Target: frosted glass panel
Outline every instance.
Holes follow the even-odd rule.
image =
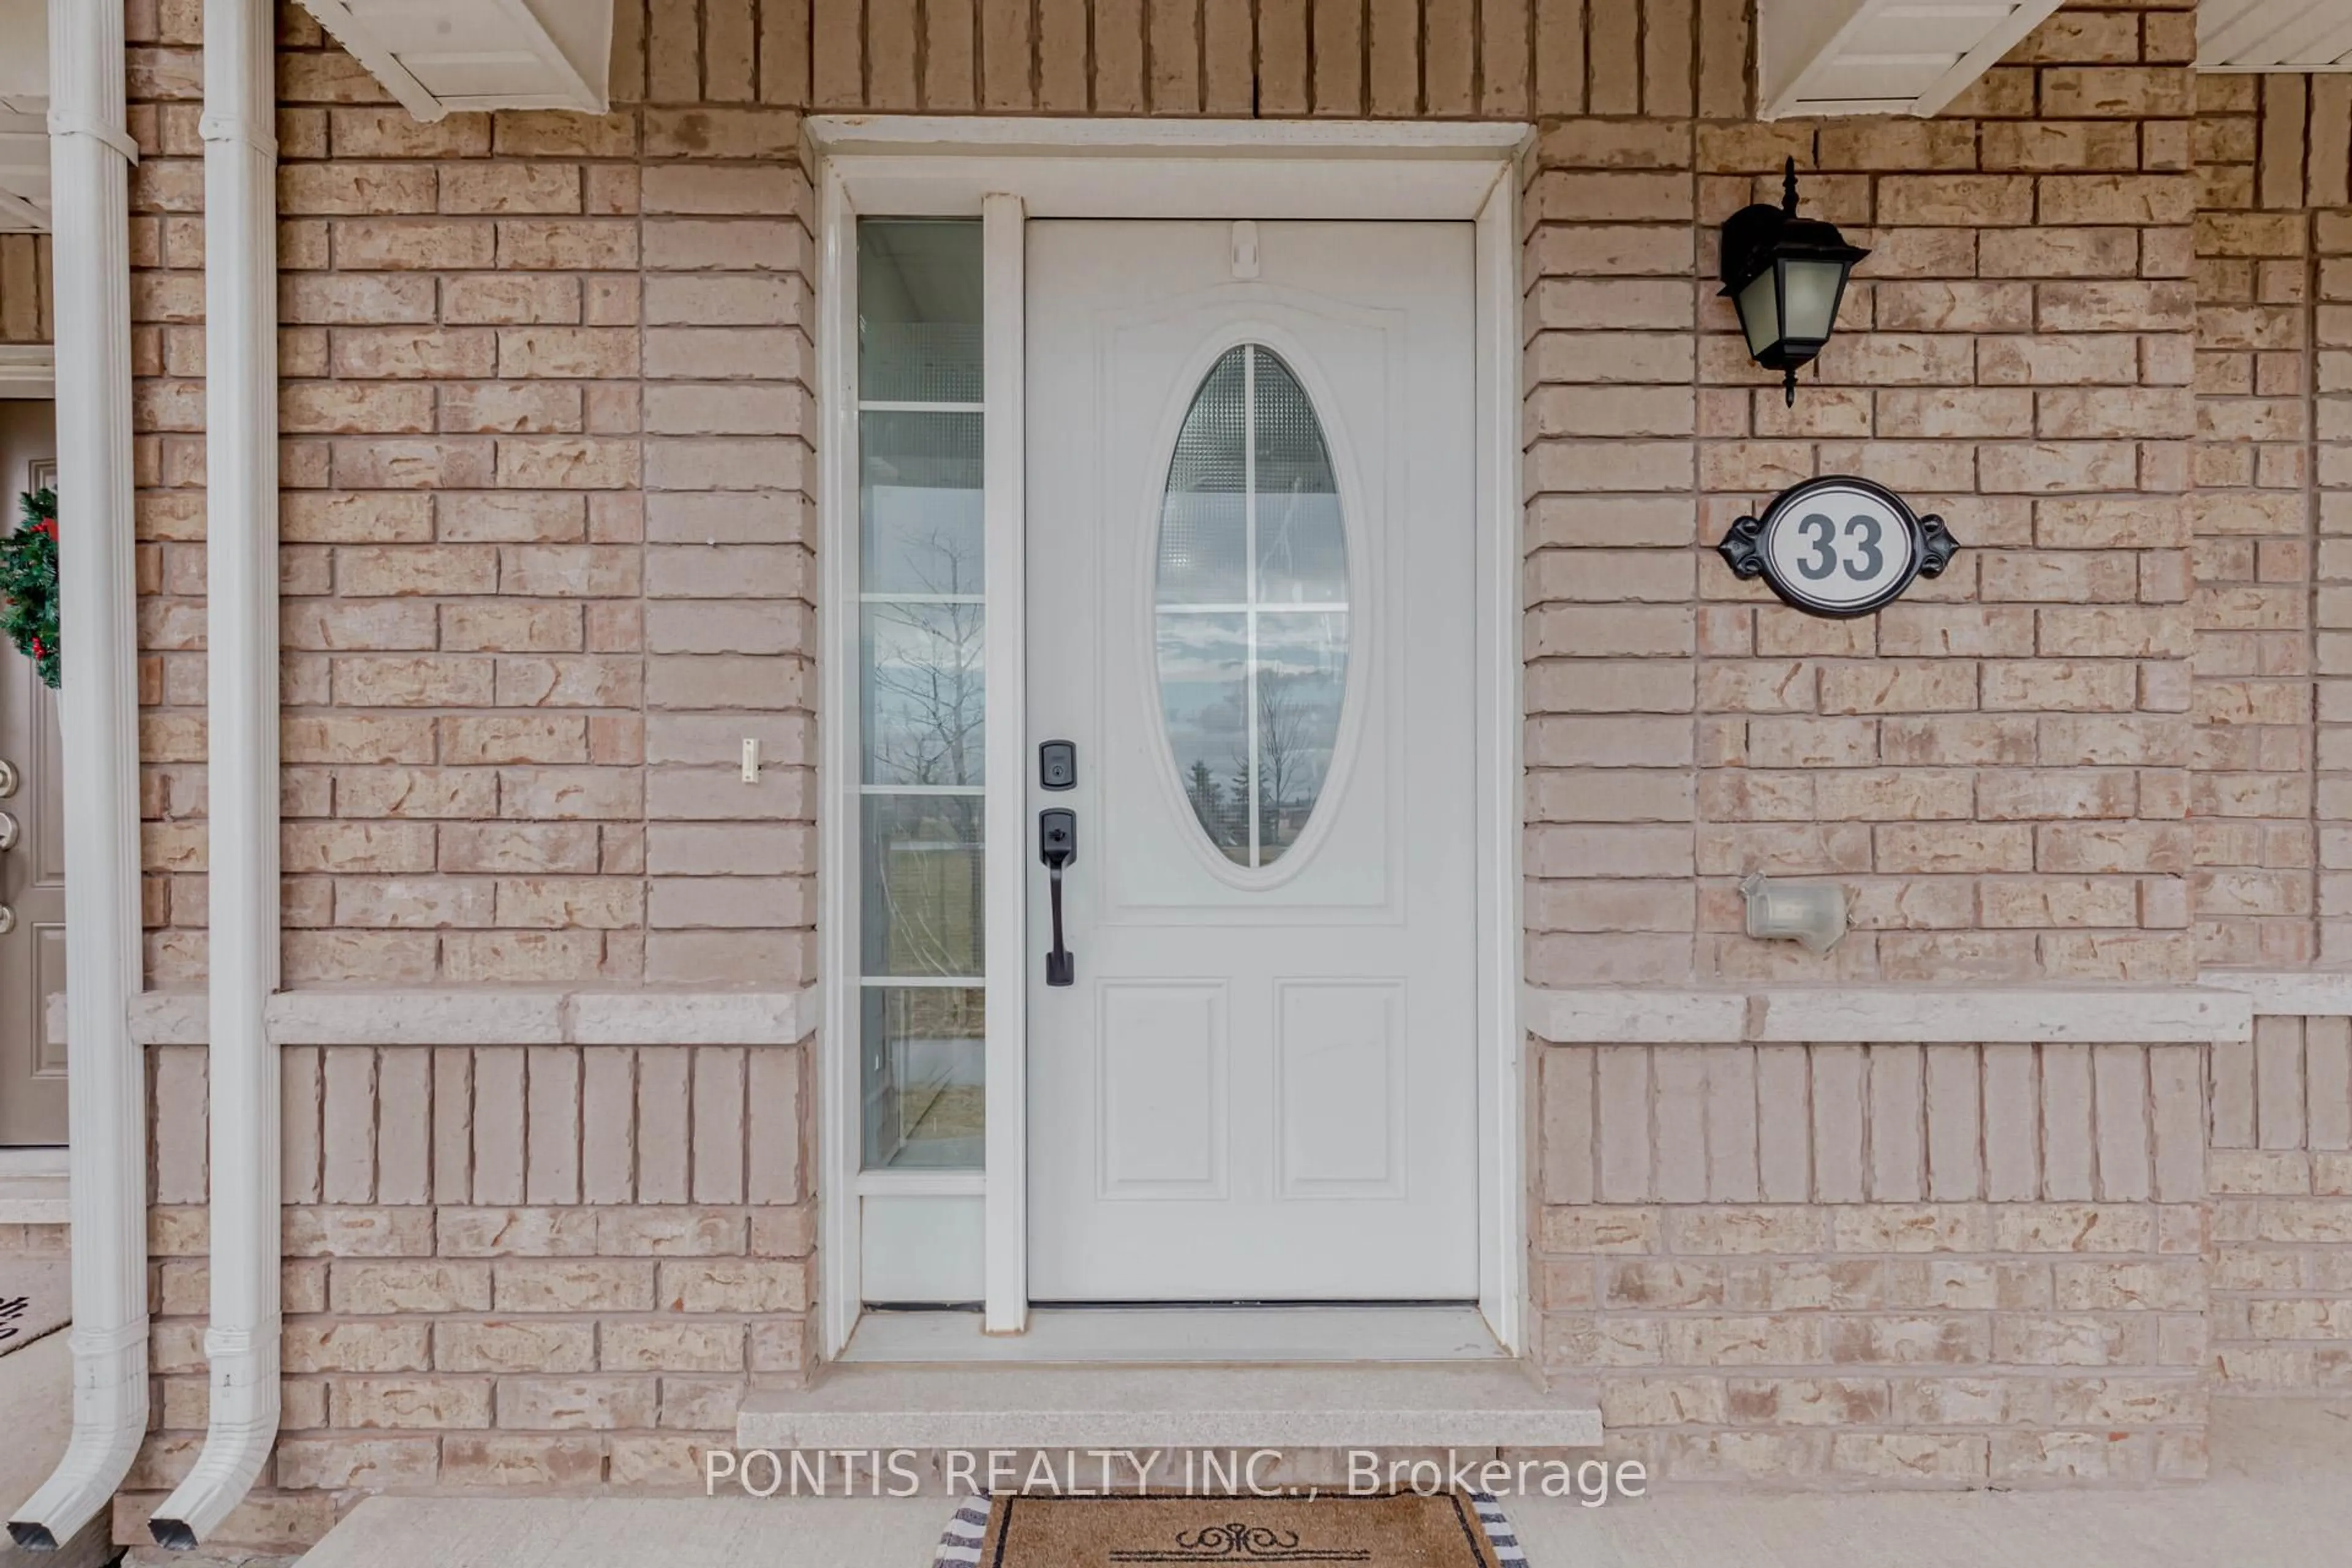
[[[982,399],[982,269],[981,224],[968,220],[864,220],[858,226],[859,395],[866,401],[980,403]]]
[[[1244,344],[1219,357],[1196,393],[1171,458],[1158,544],[1156,639],[1161,711],[1181,784],[1199,826],[1219,853],[1240,867],[1273,864],[1303,834],[1328,780],[1344,697],[1349,632],[1346,527],[1325,436],[1310,398],[1286,363],[1264,345]]]

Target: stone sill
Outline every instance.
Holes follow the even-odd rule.
[[[1556,1044],[1928,1043],[2042,1042],[2199,1043],[2248,1040],[2253,1016],[2352,1016],[2352,971],[2207,971],[2193,986],[1774,987],[1524,987],[1523,1026],[1538,1038]],[[818,986],[784,990],[731,991],[644,988],[583,990],[440,986],[392,990],[317,988],[276,994],[267,1012],[275,1045],[788,1045],[808,1037],[820,1020]],[[204,991],[149,991],[131,1001],[132,1040],[144,1045],[205,1045],[208,1030]],[[63,1038],[62,997],[54,998],[49,1024],[54,1037]]]
[[[640,988],[604,990],[431,987],[394,990],[323,989],[280,992],[270,997],[265,1016],[271,1043],[282,1046],[794,1045],[814,1031],[820,1016],[818,989],[812,985],[790,990],[723,991]],[[132,1040],[142,1045],[205,1045],[209,1033],[205,992],[199,989],[148,992],[131,1000],[130,1023]]]
[[[753,1391],[736,1421],[739,1447],[780,1449],[1088,1449],[1107,1447],[1163,1449],[1578,1448],[1601,1445],[1601,1413],[1589,1389],[1543,1390],[1518,1362],[1422,1364],[1366,1363],[1240,1367],[944,1365],[908,1367],[837,1364],[806,1389]]]
[[[67,1152],[62,1146],[0,1150],[0,1225],[65,1225],[70,1223]]]
[[[1936,1043],[2207,1043],[2247,1040],[2257,1007],[2248,991],[2210,984],[2167,987],[1782,988],[1702,989],[1526,987],[1521,1006],[1524,1027],[1538,1038],[1557,1044]]]

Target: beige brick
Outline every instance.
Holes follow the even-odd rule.
[[[497,1424],[503,1428],[553,1430],[597,1430],[653,1427],[657,1411],[657,1390],[651,1380],[640,1377],[549,1377],[505,1376],[497,1380]]]
[[[443,1429],[485,1428],[491,1425],[491,1382],[482,1378],[419,1377],[349,1377],[336,1380],[330,1391],[330,1414],[336,1426],[364,1428]]]
[[[499,1434],[481,1436],[452,1436],[443,1440],[441,1479],[446,1485],[458,1488],[523,1487],[544,1489],[596,1487],[603,1480],[604,1446],[596,1437]]]

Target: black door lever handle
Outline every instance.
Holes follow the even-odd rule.
[[[1063,916],[1063,871],[1075,858],[1076,813],[1065,807],[1044,810],[1039,815],[1040,858],[1048,869],[1052,944],[1046,958],[1046,982],[1049,986],[1063,987],[1074,984],[1074,959],[1065,944]]]

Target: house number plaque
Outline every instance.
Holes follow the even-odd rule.
[[[1877,483],[1856,478],[1832,475],[1805,481],[1780,493],[1760,517],[1741,517],[1731,527],[1717,550],[1738,577],[1762,579],[1783,602],[1811,616],[1850,619],[1876,612],[1901,595],[1916,577],[1937,577],[1959,548],[1938,516],[1917,516],[1902,498]]]

